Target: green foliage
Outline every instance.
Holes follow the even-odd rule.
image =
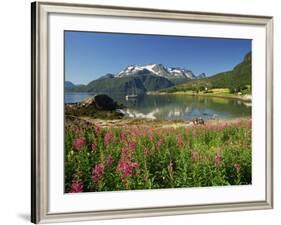
[[[75,188],[75,181],[81,185],[79,191],[108,191],[165,188],[195,187],[251,184],[251,124],[247,120],[231,125],[226,124],[205,125],[188,128],[154,128],[144,127],[102,128],[90,126],[82,129],[71,124],[66,126],[65,133],[65,192],[79,192]]]
[[[160,89],[169,87],[174,84],[166,78],[149,74],[142,74],[140,75],[136,75],[120,77],[111,77],[100,79],[95,80],[86,85],[75,86],[71,91],[78,92],[84,92],[105,93],[110,95],[119,94],[143,94],[148,91],[154,91]]]
[[[219,73],[210,77],[195,80],[191,80],[184,84],[177,85],[166,89],[160,90],[160,92],[166,92],[170,93],[175,92],[191,90],[197,92],[204,90],[207,86],[208,89],[215,88],[229,88],[232,93],[236,93],[242,90],[246,90],[242,94],[251,94],[251,82],[252,72],[251,68],[252,62],[251,64],[252,59],[251,52],[246,55],[241,63],[237,65],[230,71]]]

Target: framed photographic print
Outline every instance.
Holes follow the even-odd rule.
[[[237,15],[106,6],[35,2],[32,5],[32,214],[31,221],[36,223],[137,217],[246,210],[273,208],[273,133],[273,48],[272,44],[273,18],[266,16]]]

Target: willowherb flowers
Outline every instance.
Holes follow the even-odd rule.
[[[83,192],[83,183],[79,180],[73,180],[71,186],[70,194],[71,193],[76,193]]]
[[[183,144],[183,139],[181,134],[178,134],[176,140],[177,138],[177,145],[180,147],[182,147],[184,143]]]
[[[147,133],[147,129],[142,128],[138,127],[134,127],[134,128],[130,130],[130,133],[135,137],[141,137],[146,135]]]
[[[105,134],[104,139],[104,145],[107,146],[113,141],[114,137],[113,133],[109,131]]]
[[[83,132],[81,128],[77,127],[72,127],[71,131],[77,135],[82,135]]]
[[[73,143],[73,147],[76,151],[80,151],[81,149],[85,144],[86,143],[85,138],[78,138],[74,140]]]
[[[128,148],[130,151],[134,151],[136,148],[136,143],[131,141],[128,143]]]
[[[151,142],[154,140],[154,135],[152,131],[150,130],[148,130],[148,137]]]
[[[95,126],[95,131],[96,135],[99,135],[101,130],[102,129],[98,126]]]
[[[148,148],[144,148],[144,150],[143,151],[145,156],[149,156],[150,154],[150,150]]]
[[[139,169],[139,163],[137,162],[125,162],[124,160],[120,160],[117,167],[117,171],[121,172],[124,177],[127,177],[132,175],[134,169]]]
[[[124,142],[128,139],[127,138],[126,136],[127,136],[125,132],[123,130],[120,135],[120,139],[123,143]]]
[[[198,161],[199,156],[198,153],[199,152],[193,151],[191,153],[191,158],[193,162]]]
[[[216,167],[220,166],[222,158],[220,154],[218,153],[217,152],[214,158],[214,162]]]
[[[157,141],[156,145],[159,149],[163,143],[163,141],[161,139]]]
[[[112,155],[110,155],[108,156],[106,161],[107,165],[111,166],[113,162],[113,158]]]
[[[104,172],[104,164],[102,163],[100,163],[96,165],[92,170],[92,178],[93,182],[98,183],[102,176],[103,176]]]
[[[131,166],[136,169],[139,169],[139,163],[137,162],[131,162]]]
[[[78,128],[76,124],[66,127],[66,154],[65,161],[66,175],[65,190],[69,192],[104,191],[112,191],[142,189],[147,189],[177,187],[187,187],[187,179],[190,186],[197,186],[199,179],[202,184],[219,185],[231,184],[229,185],[251,184],[251,130],[246,122],[234,124],[229,124],[212,121],[204,126],[189,127],[178,127],[141,125],[127,125],[100,127],[92,124]],[[207,144],[205,137],[209,134],[213,141]],[[213,176],[204,176],[204,173],[209,173]],[[243,167],[244,163],[248,166]]]
[[[130,141],[122,147],[121,155],[121,159],[127,161],[131,161],[132,153],[136,150],[136,146],[137,146],[135,142]]]
[[[94,153],[97,149],[97,145],[94,143],[92,143],[91,148]]]

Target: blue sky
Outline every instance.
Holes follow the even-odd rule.
[[[65,31],[65,80],[70,81],[76,84],[86,84],[95,79],[107,73],[111,73],[115,74],[119,72],[129,65],[135,64],[144,65],[142,64],[160,63],[166,66],[175,67],[180,67],[192,70],[195,75],[205,72],[208,76],[231,69],[242,60],[246,53],[251,52],[251,40],[235,39],[207,38],[171,36],[123,34],[88,32],[79,32]]]

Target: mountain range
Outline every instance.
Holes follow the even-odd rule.
[[[190,70],[185,69],[177,67],[167,67],[161,64],[148,64],[146,65],[130,65],[125,68],[117,74],[111,74],[109,73],[102,76],[97,79],[90,82],[86,85],[75,85],[69,81],[65,81],[65,91],[70,92],[88,92],[103,93],[112,94],[116,93],[125,94],[143,94],[149,91],[154,91],[165,88],[171,87],[175,85],[185,83],[191,80],[204,78],[207,76],[203,73],[197,76]]]
[[[213,88],[228,88],[235,91],[245,87],[245,86],[250,85],[251,87],[252,59],[252,55],[250,51],[244,57],[242,61],[231,70],[224,72],[218,73],[212,76],[207,77],[204,73],[196,75],[190,70],[177,67],[167,67],[161,64],[133,65],[129,65],[117,74],[106,74],[90,82],[86,85],[75,85],[69,81],[65,81],[65,92],[89,92],[109,94],[111,95],[118,94],[124,95],[133,94],[141,95],[147,92],[154,91],[172,92],[189,90],[208,87]]]

